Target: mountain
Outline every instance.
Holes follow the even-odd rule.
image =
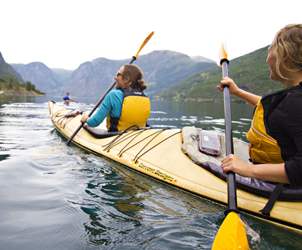
[[[191,57],[194,61],[199,62],[204,62],[213,63],[215,62],[207,58],[200,56],[194,56],[192,57]]]
[[[23,80],[21,76],[16,72],[12,66],[5,62],[4,58],[3,57],[1,51],[0,53],[0,77],[12,77],[19,81],[21,84],[23,81]]]
[[[51,69],[54,74],[56,80],[62,84],[68,80],[68,79],[71,75],[73,71],[72,70],[68,70],[56,68],[53,68]]]
[[[182,80],[195,73],[204,71],[212,67],[215,63],[206,58],[202,61],[190,58],[189,56],[176,52],[164,50],[165,51],[154,51],[148,54],[139,57],[135,64],[139,65],[144,70],[145,79],[148,84],[147,92],[150,94],[157,94],[170,87],[175,85]],[[120,66],[129,62],[131,59],[119,60],[112,60],[104,58],[99,58],[92,61],[81,64],[71,75],[64,86],[64,90],[72,92],[72,95],[79,96],[93,96],[98,97],[112,84],[114,80],[113,78]]]
[[[44,64],[39,62],[35,62],[28,64],[13,64],[14,69],[19,72],[25,80],[32,82],[41,90],[49,94],[63,95],[65,92],[69,92],[76,97],[98,97],[103,94],[114,81],[114,77],[119,68],[124,64],[129,63],[130,59],[118,60],[113,60],[105,58],[96,58],[98,59],[83,63],[75,71],[70,71],[62,69],[50,69]],[[143,69],[148,87],[147,92],[151,95],[157,95],[166,89],[174,86],[181,81],[198,72],[203,72],[216,65],[213,61],[203,57],[196,57],[192,58],[184,54],[172,51],[163,50],[161,51],[154,51],[148,54],[140,56],[135,63]]]
[[[161,51],[154,51],[146,55],[140,57],[137,63],[143,69],[145,73],[145,78],[149,85],[148,89],[148,93],[155,95],[159,94],[164,90],[175,86],[181,81],[198,72],[202,72],[207,70],[215,65],[214,62],[204,58],[204,61],[193,59],[187,55],[172,51],[165,50]]]
[[[267,49],[269,47],[265,47],[230,61],[229,68],[229,76],[234,79],[241,88],[259,95],[263,95],[282,88],[281,84],[277,83],[269,79],[269,70],[266,63]],[[167,90],[160,95],[161,98],[165,98],[179,100],[209,100],[222,97],[216,89],[217,85],[221,79],[221,68],[217,67],[214,67],[210,70],[197,73],[186,79],[174,87]]]
[[[70,92],[74,96],[86,96],[98,97],[104,93],[108,87],[112,84],[114,80],[113,78],[121,65],[125,64],[128,60],[112,60],[104,58],[99,58],[90,62],[86,62],[80,65],[76,70],[72,72],[70,76],[65,83],[63,88],[64,92]]]
[[[12,64],[13,68],[27,81],[31,82],[37,86],[37,88],[46,93],[54,94],[58,92],[62,87],[62,84],[59,76],[44,64],[40,62],[31,62],[33,63],[25,64]]]
[[[0,51],[0,98],[7,96],[9,97],[14,96],[32,96],[39,95],[43,94],[43,93],[36,89],[35,85],[34,85],[30,82],[29,81],[25,82],[24,81],[20,75],[16,72],[12,66],[6,63]]]

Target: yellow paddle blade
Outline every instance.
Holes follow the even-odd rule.
[[[226,50],[225,49],[223,44],[221,45],[220,54],[220,60],[227,59],[228,59],[228,55]]]
[[[136,60],[137,59],[139,54],[142,49],[151,38],[153,36],[154,32],[151,32],[145,39],[135,55]]]
[[[249,248],[249,244],[248,244],[246,232],[244,223],[241,220],[238,214],[234,212],[230,212],[225,218],[216,235],[214,242],[212,246],[212,250],[237,250],[239,249],[244,250],[248,250]]]

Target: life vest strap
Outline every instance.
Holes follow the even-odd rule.
[[[278,198],[282,191],[284,187],[284,185],[282,184],[277,184],[273,191],[272,192],[268,200],[268,201],[264,207],[264,208],[259,211],[260,212],[265,216],[269,217],[270,215],[270,213],[275,203],[278,199]]]

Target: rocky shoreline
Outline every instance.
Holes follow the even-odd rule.
[[[42,96],[45,94],[38,93],[34,91],[18,90],[0,90],[0,98],[3,97],[13,97],[30,96]]]

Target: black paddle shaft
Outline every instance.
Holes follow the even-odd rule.
[[[116,84],[116,82],[115,81],[101,98],[100,98],[95,106],[88,115],[88,117],[90,117],[100,105],[103,101],[106,95],[113,89]],[[84,125],[84,123],[81,123],[80,125],[71,136],[67,142],[67,146],[68,144],[69,146],[75,136],[81,129]],[[136,59],[136,58],[134,55],[129,63],[130,64],[132,64]]]
[[[223,91],[224,95],[224,104],[225,126],[225,139],[226,155],[232,154],[234,153],[233,142],[232,132],[231,105],[231,101],[229,87],[225,86]],[[227,213],[231,211],[237,211],[237,206],[236,185],[235,175],[232,171],[227,174],[228,196],[228,210],[225,212]],[[226,59],[222,59],[220,63],[221,63],[222,69],[222,76],[227,78],[228,74],[228,64],[230,62]]]

